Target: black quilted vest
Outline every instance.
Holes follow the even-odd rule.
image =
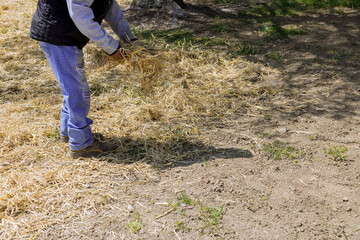
[[[56,45],[79,46],[77,47],[82,48],[88,43],[89,39],[81,33],[75,25],[71,18],[67,7],[66,0],[38,0],[37,9],[32,19],[31,25],[30,36],[32,38],[39,41],[43,41],[52,44]],[[100,24],[104,18],[108,10],[112,0],[95,0],[91,6],[94,13],[94,20]]]

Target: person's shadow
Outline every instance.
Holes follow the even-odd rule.
[[[155,139],[144,139],[140,138],[136,139],[131,137],[123,137],[119,138],[114,138],[110,141],[115,142],[119,145],[118,149],[111,153],[103,156],[103,159],[107,161],[119,163],[124,163],[128,164],[136,162],[145,162],[154,167],[163,168],[181,166],[185,166],[200,162],[205,162],[213,160],[217,158],[224,158],[228,159],[235,158],[250,158],[254,155],[248,150],[232,148],[217,148],[205,144],[199,141],[194,141],[186,139],[173,139],[162,142]]]

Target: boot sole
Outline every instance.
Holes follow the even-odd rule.
[[[71,151],[70,149],[70,157],[74,159],[83,158],[94,158],[92,157],[96,158],[99,157],[105,153],[100,150],[96,151]]]

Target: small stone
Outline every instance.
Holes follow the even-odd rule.
[[[350,208],[349,206],[346,210],[347,212],[351,212],[352,210],[351,206]]]
[[[299,228],[303,226],[304,225],[300,222],[301,223],[296,223],[294,224],[294,228]]]
[[[343,200],[343,202],[348,202],[350,200],[346,197],[344,197]]]
[[[131,214],[134,210],[132,206],[128,204],[128,210]]]
[[[287,132],[287,128],[283,127],[284,128],[278,128],[276,131],[282,134],[286,133]]]

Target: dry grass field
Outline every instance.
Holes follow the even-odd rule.
[[[360,93],[359,82],[360,38],[359,10],[350,8],[321,9],[285,8],[274,12],[269,1],[250,1],[212,2],[211,9],[194,2],[188,8],[188,18],[179,21],[179,27],[174,28],[168,15],[160,10],[129,11],[125,14],[141,42],[141,47],[129,48],[133,56],[124,63],[114,62],[92,43],[85,47],[86,70],[92,95],[90,117],[94,120],[93,131],[102,133],[107,139],[120,145],[116,151],[98,159],[71,159],[68,155],[68,145],[59,141],[59,121],[62,97],[59,87],[36,41],[29,38],[30,21],[37,1],[21,0],[0,0],[0,178],[0,239],[360,239],[360,173],[359,150],[360,125],[359,110]],[[128,6],[130,2],[119,2],[123,7]]]

